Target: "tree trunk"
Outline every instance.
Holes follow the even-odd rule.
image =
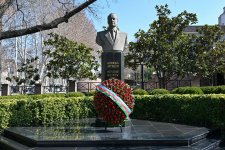
[[[157,75],[159,86],[159,88],[164,88],[165,89],[166,88],[165,79],[165,73],[163,71],[159,71],[158,70]]]
[[[165,78],[163,77],[158,77],[159,87],[159,88],[163,88],[166,89]]]

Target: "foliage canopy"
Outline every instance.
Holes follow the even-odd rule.
[[[50,35],[50,39],[49,39],[43,43],[47,46],[50,46],[49,49],[44,52],[44,55],[48,56],[50,59],[48,63],[47,64],[48,75],[49,77],[66,79],[73,78],[77,80],[85,78],[96,79],[96,74],[93,72],[98,70],[99,65],[96,60],[94,56],[92,56],[92,53],[93,49],[86,47],[83,43],[79,44],[76,42],[70,40],[65,37],[55,34],[51,33]]]
[[[171,78],[178,77],[183,77],[187,75],[196,75],[204,77],[209,76],[216,72],[224,71],[224,62],[225,43],[219,40],[222,38],[223,32],[219,26],[205,26],[198,31],[199,35],[189,34],[184,32],[189,25],[197,23],[197,19],[196,14],[190,13],[184,11],[179,14],[175,17],[168,17],[171,13],[167,5],[163,6],[156,6],[156,8],[158,19],[148,26],[151,27],[146,31],[140,29],[135,35],[135,37],[138,40],[134,42],[130,42],[129,49],[130,51],[126,59],[127,64],[131,67],[136,68],[138,63],[144,63],[148,68],[153,67],[156,73],[158,80],[160,88],[165,88],[166,84]]]

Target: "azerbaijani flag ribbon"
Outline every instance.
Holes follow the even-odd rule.
[[[125,114],[128,119],[129,117],[129,116],[132,111],[130,109],[118,95],[111,90],[101,84],[98,84],[96,87],[97,90],[107,96],[111,98],[111,100],[115,102]]]

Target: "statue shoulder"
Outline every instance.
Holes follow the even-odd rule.
[[[123,36],[127,36],[127,33],[125,32],[121,32],[120,30],[120,34],[125,35]]]
[[[104,40],[104,37],[106,33],[106,31],[99,31],[98,33],[97,31],[96,42],[98,45],[101,45]]]
[[[101,31],[97,32],[97,35],[100,35],[105,34],[109,31],[105,30],[107,31]]]

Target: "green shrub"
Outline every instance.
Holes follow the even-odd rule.
[[[11,127],[12,126],[31,126],[32,124],[32,112],[29,107],[29,105],[28,100],[24,99],[18,101],[15,103],[16,104],[12,106],[11,111],[12,116],[11,117],[9,121]]]
[[[60,124],[66,120],[70,120],[80,118],[95,117],[96,115],[95,111],[93,107],[93,98],[85,97],[67,97],[69,98],[61,97],[48,97],[41,99],[36,99],[6,100],[0,101],[0,131],[5,128],[9,126],[47,126],[56,124]]]
[[[0,96],[0,99],[19,99],[26,98],[28,95],[11,95],[7,96]],[[31,95],[29,95],[29,96],[30,96]]]
[[[203,94],[203,90],[202,92],[201,88],[197,87],[177,87],[179,88],[175,88],[171,93],[176,94]]]
[[[201,95],[190,95],[168,94],[163,95],[135,95],[135,105],[134,110],[131,115],[131,118],[140,119],[151,120],[165,122],[170,122],[201,126],[210,127],[219,127],[225,130],[225,95],[221,94]],[[95,117],[96,115],[95,109],[93,101],[93,97],[48,97],[37,99],[32,99],[29,97],[21,99],[4,99],[0,100],[0,130],[10,126],[47,126],[56,124],[60,124],[66,120],[72,120],[78,118]]]
[[[26,94],[27,98],[32,99],[42,99],[48,97],[65,97],[65,94],[63,93],[47,93],[45,94],[39,94],[27,95]]]
[[[170,94],[170,92],[168,90],[164,89],[154,89],[148,93],[151,95],[162,94]]]
[[[206,86],[208,87],[200,87],[204,94],[216,94],[218,92],[216,92],[214,87],[210,86]]]
[[[67,93],[54,93],[40,94],[24,95],[14,95],[4,96],[0,96],[0,100],[3,99],[1,100],[5,99],[3,100],[10,99],[42,99],[48,97],[85,97],[85,94],[81,92],[71,92]],[[96,91],[91,91],[86,95],[89,96],[93,96],[95,92]]]
[[[85,94],[81,92],[70,92],[65,95],[67,97],[85,97]]]
[[[14,100],[3,100],[5,101],[0,101],[0,132],[2,132],[2,129],[6,128],[11,125],[9,123],[9,122],[12,115],[11,109],[12,111],[12,106],[15,105],[16,101]]]
[[[225,86],[206,86],[204,87],[200,87],[204,94],[225,94]]]
[[[46,94],[39,94],[25,95],[14,95],[4,96],[0,96],[0,99],[25,99],[23,98],[28,99],[26,98],[33,99],[38,99],[48,97],[65,97],[65,94],[63,93],[48,93]]]
[[[147,91],[142,89],[136,89],[133,91],[133,95],[149,95]]]
[[[92,90],[89,92],[85,93],[86,96],[94,96],[96,92],[96,90]]]
[[[225,94],[225,86],[219,86],[220,88],[220,94]]]
[[[210,127],[219,127],[225,129],[225,116],[224,118],[225,110],[225,95],[218,94],[216,95],[186,95],[170,94],[165,95],[160,95],[138,96],[136,97],[135,102],[134,112],[132,112],[131,117],[132,118],[150,120],[165,122],[171,122],[192,125]]]

